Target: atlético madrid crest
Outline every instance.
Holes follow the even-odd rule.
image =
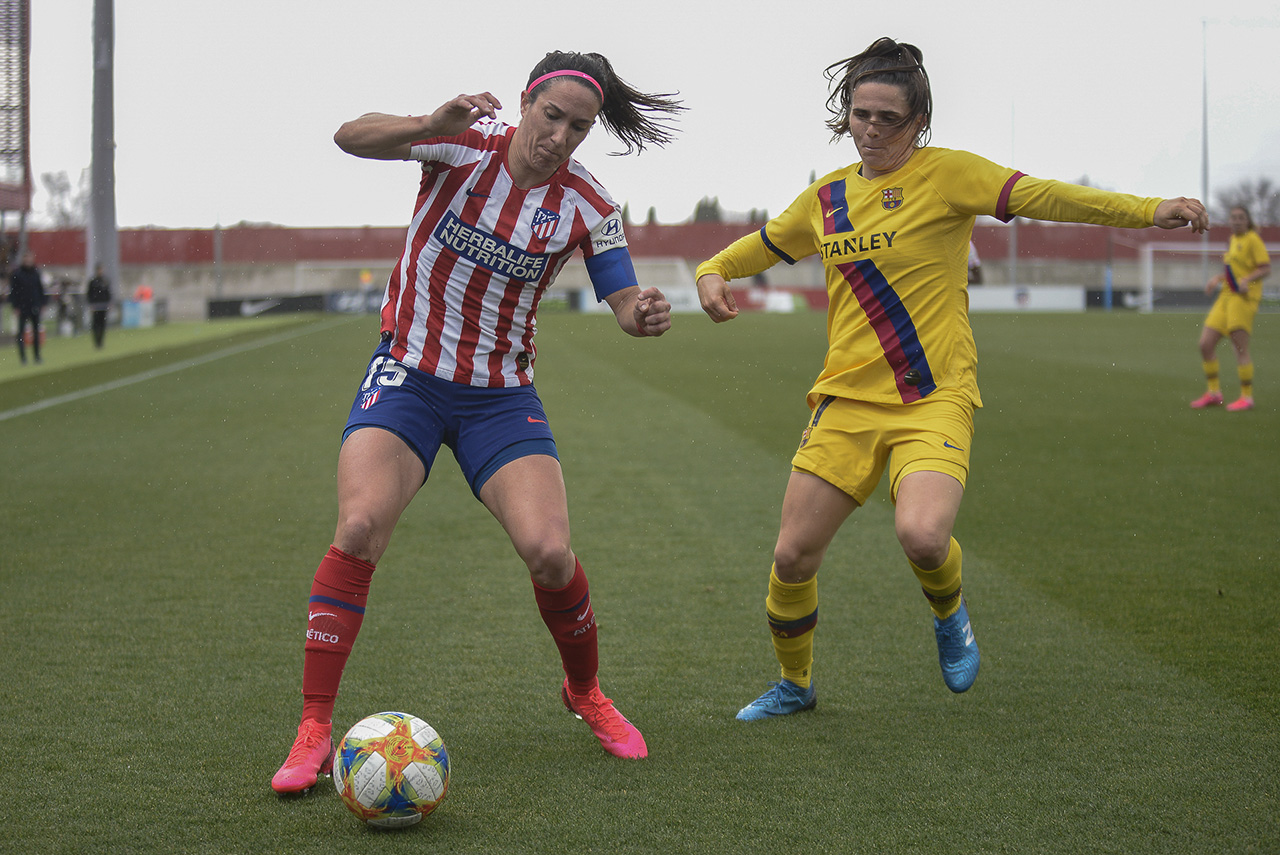
[[[884,209],[890,211],[895,210],[903,205],[903,188],[898,187],[882,190],[882,205]]]
[[[537,239],[545,241],[551,238],[557,230],[560,219],[560,213],[540,207],[535,211],[532,221],[532,232]]]

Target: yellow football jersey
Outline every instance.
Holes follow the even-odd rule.
[[[1231,292],[1242,293],[1239,282],[1261,266],[1270,263],[1269,255],[1261,238],[1256,231],[1251,230],[1239,236],[1233,234],[1230,239],[1227,253],[1223,256],[1227,284]],[[1262,292],[1262,280],[1256,279],[1245,286],[1244,294],[1253,300],[1260,300]]]
[[[954,390],[981,407],[976,377],[976,349],[968,319],[967,260],[973,224],[979,214],[1008,220],[1017,215],[1038,219],[1135,227],[1151,226],[1158,198],[1147,199],[1031,177],[963,151],[925,147],[917,150],[902,168],[868,181],[857,163],[831,173],[807,188],[783,213],[698,267],[696,276],[715,272],[728,280],[753,276],[781,260],[790,263],[817,254],[824,264],[829,299],[827,356],[809,399],[825,394],[880,403],[912,403],[941,389]]]

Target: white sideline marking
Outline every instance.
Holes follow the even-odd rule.
[[[139,383],[220,359],[284,341],[335,325],[341,321],[336,321],[323,325],[308,325],[305,329],[297,330],[216,351],[197,357],[66,394],[57,396],[5,411],[0,411],[0,422],[60,405],[77,401],[99,394]]]

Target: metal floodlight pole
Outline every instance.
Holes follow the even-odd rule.
[[[1202,164],[1201,187],[1202,201],[1206,207],[1210,206],[1209,183],[1208,122],[1207,32],[1208,20],[1202,18]],[[1201,257],[1202,277],[1204,281],[1208,281],[1209,258],[1208,254],[1209,234],[1207,229],[1200,238],[1203,248]]]
[[[6,114],[2,130],[5,159],[3,165],[6,178],[13,177],[17,182],[4,195],[6,208],[19,212],[17,254],[8,258],[8,263],[14,266],[26,250],[28,242],[28,216],[31,206],[32,191],[30,149],[30,72],[31,12],[29,0],[18,0],[4,4],[4,84],[8,97],[17,97],[17,104],[5,103]],[[3,224],[0,234],[7,241],[7,224]],[[10,273],[6,268],[0,275]]]
[[[1008,269],[1009,285],[1016,286],[1019,278],[1018,267],[1018,219],[1015,215],[1010,221],[1009,226]],[[1015,143],[1016,131],[1016,103],[1011,103],[1011,146],[1010,159],[1011,163],[1016,163],[1016,147]]]
[[[93,43],[94,78],[93,89],[89,235],[86,241],[86,269],[91,272],[100,263],[105,274],[113,284],[118,294],[123,293],[119,275],[120,259],[116,212],[114,162],[114,41],[113,0],[94,0]]]

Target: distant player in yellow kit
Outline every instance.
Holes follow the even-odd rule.
[[[836,137],[852,136],[862,161],[821,178],[802,193],[785,212],[699,266],[696,279],[702,307],[716,323],[733,319],[738,311],[727,281],[750,277],[776,264],[816,255],[823,261],[829,298],[828,349],[823,369],[807,396],[812,412],[792,462],[765,606],[782,678],[737,714],[744,721],[808,710],[817,703],[812,668],[817,609],[816,574],[829,544],[847,517],[869,497],[888,468],[897,537],[931,607],[943,679],[953,692],[967,691],[976,678],[980,660],[961,586],[961,549],[952,535],[968,472],[974,409],[982,405],[976,379],[976,349],[968,321],[967,257],[976,215],[1104,224],[1115,226],[1207,229],[1205,206],[1195,199],[1146,199],[1030,177],[966,152],[927,147],[932,109],[930,85],[918,48],[883,37],[859,54],[827,68],[833,85],[828,126]]]
[[[1269,255],[1247,209],[1241,206],[1231,208],[1229,220],[1232,234],[1224,261],[1223,272],[1212,277],[1206,286],[1206,294],[1219,293],[1206,318],[1199,343],[1208,388],[1204,395],[1191,402],[1191,407],[1198,409],[1223,404],[1216,348],[1223,337],[1229,337],[1234,347],[1241,389],[1240,398],[1225,407],[1229,412],[1253,409],[1253,364],[1249,347],[1254,320],[1262,298],[1262,281],[1271,271]]]

